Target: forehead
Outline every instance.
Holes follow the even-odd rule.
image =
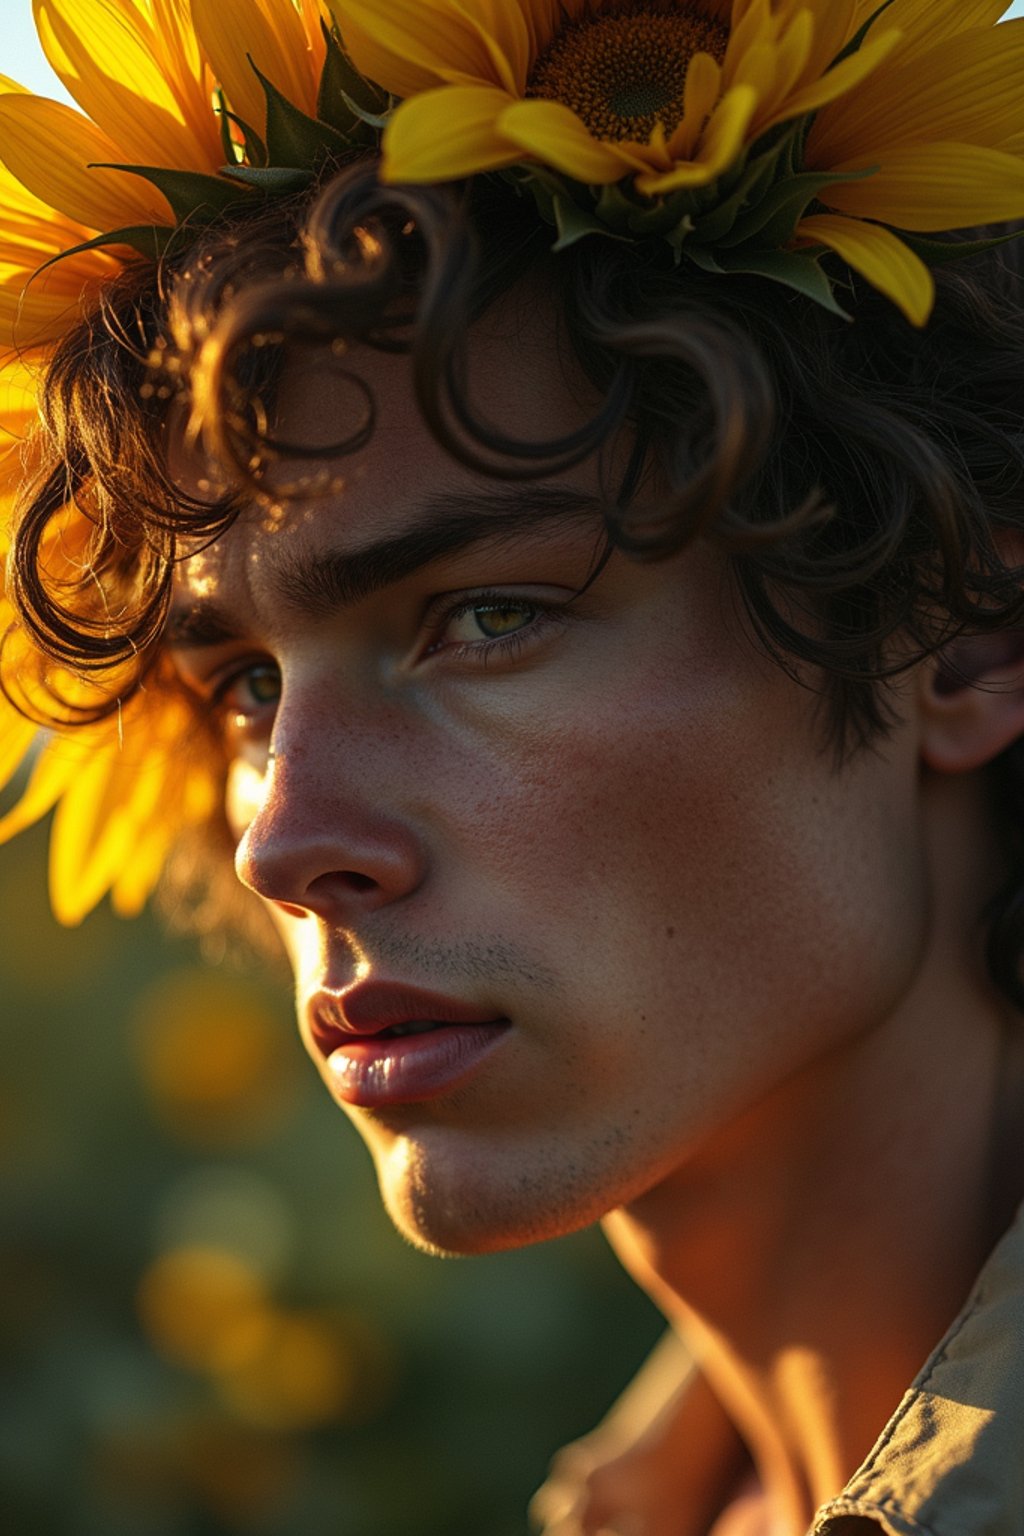
[[[276,400],[272,439],[282,445],[281,457],[268,463],[265,495],[249,499],[231,531],[211,547],[200,541],[178,571],[176,585],[197,597],[211,597],[215,588],[254,589],[268,567],[282,567],[320,548],[344,558],[380,546],[395,547],[397,566],[402,561],[401,541],[414,537],[427,554],[434,533],[440,552],[485,530],[472,526],[486,519],[502,538],[546,524],[551,538],[556,522],[600,522],[598,466],[592,461],[538,481],[506,480],[464,466],[440,444],[425,424],[416,397],[410,358],[356,345],[350,349],[310,348],[289,354]],[[464,393],[484,431],[528,443],[548,443],[576,432],[600,406],[596,393],[556,345],[553,311],[546,294],[518,290],[493,307],[471,332]],[[172,429],[171,467],[174,478],[189,494],[201,496],[225,481],[222,473]],[[359,439],[356,451],[339,453],[338,444]]]

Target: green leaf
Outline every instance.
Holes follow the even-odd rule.
[[[237,204],[242,194],[219,176],[212,176],[202,173],[157,167],[123,164],[97,163],[96,168],[114,169],[138,176],[154,185],[168,199],[177,224],[201,216],[208,220]]]
[[[347,137],[351,135],[362,118],[358,109],[366,113],[380,113],[386,109],[388,100],[387,93],[362,77],[345,50],[337,25],[330,27],[321,22],[326,48],[325,60],[318,91],[317,117]]]
[[[264,167],[236,165],[222,167],[220,174],[224,177],[270,196],[287,194],[303,190],[311,184],[314,173],[310,170],[293,167]]]
[[[558,237],[552,248],[555,252],[564,250],[586,237],[595,234],[611,239],[629,241],[628,236],[615,233],[599,220],[595,214],[583,208],[562,193],[553,198],[553,213]]]
[[[323,160],[330,155],[343,155],[351,149],[351,140],[327,123],[310,117],[286,98],[258,68],[250,57],[249,62],[263,89],[267,104],[266,145],[269,166],[296,168],[311,171],[318,169]]]
[[[899,230],[895,231],[901,240],[930,266],[940,266],[989,251],[1000,246],[1024,237],[1024,228],[1001,235],[978,240],[950,241],[935,240]]]
[[[876,173],[877,166],[855,173],[805,172],[776,184],[757,206],[738,219],[731,230],[718,241],[719,248],[730,248],[755,240],[760,247],[770,249],[782,247],[791,239],[799,222],[820,191],[830,184],[864,179]]]
[[[785,286],[812,300],[835,315],[847,320],[853,318],[840,307],[834,295],[831,281],[821,269],[818,256],[808,252],[765,251],[761,252],[736,252],[721,261],[707,250],[690,247],[686,253],[694,264],[708,272],[726,275],[748,275],[762,277]]]

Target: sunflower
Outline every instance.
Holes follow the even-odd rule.
[[[904,232],[929,233],[1024,217],[1024,134],[1024,20],[994,27],[1009,6],[997,0],[726,0],[346,0],[338,14],[347,47],[361,71],[403,99],[384,134],[384,178],[395,181],[433,182],[527,165],[566,241],[608,226],[616,233],[650,232],[665,211],[664,233],[706,270],[759,271],[826,297],[815,259],[827,247],[900,306],[914,325],[925,323],[935,298],[931,272]]]

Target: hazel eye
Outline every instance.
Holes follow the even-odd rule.
[[[216,703],[224,717],[235,730],[243,730],[251,728],[269,713],[273,713],[282,695],[279,669],[271,663],[256,663],[236,673],[223,684],[217,695]]]
[[[477,602],[451,615],[445,627],[445,639],[450,643],[470,643],[491,640],[499,640],[513,635],[526,628],[537,619],[539,609],[534,603],[509,602]]]

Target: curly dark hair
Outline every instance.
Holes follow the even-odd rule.
[[[939,270],[936,312],[926,329],[914,329],[881,295],[847,274],[843,297],[857,317],[854,325],[759,277],[715,278],[673,263],[671,250],[590,238],[552,256],[550,231],[499,176],[448,187],[384,187],[368,155],[340,168],[311,194],[229,217],[177,244],[159,266],[130,264],[56,351],[42,393],[43,470],[24,498],[13,544],[10,585],[20,620],[44,657],[111,683],[110,709],[157,663],[174,567],[184,541],[223,532],[246,496],[267,494],[268,465],[302,458],[302,449],[272,439],[273,395],[286,347],[359,344],[408,352],[418,407],[434,436],[461,464],[502,479],[541,477],[628,441],[625,472],[602,475],[608,544],[639,560],[660,560],[705,534],[727,550],[753,630],[774,658],[806,681],[808,663],[817,671],[839,755],[867,747],[894,719],[886,680],[959,636],[1020,626],[1024,617],[1023,569],[1006,562],[1004,532],[1024,527],[1024,308],[1014,246],[1003,246]],[[466,385],[471,326],[484,309],[531,272],[540,272],[556,297],[557,337],[601,395],[598,413],[572,436],[544,443],[515,441],[476,413]],[[1017,871],[990,914],[989,967],[1001,988],[1024,1007],[1024,842],[1019,815],[1024,749],[1016,745],[992,769]],[[186,411],[225,470],[225,494],[200,501],[183,494],[168,474],[165,430],[170,410]],[[90,556],[80,582],[54,581],[43,554],[47,530],[71,501],[92,521]],[[637,487],[656,480],[657,515],[637,511]],[[331,453],[352,450],[373,430],[370,395],[365,423]]]

